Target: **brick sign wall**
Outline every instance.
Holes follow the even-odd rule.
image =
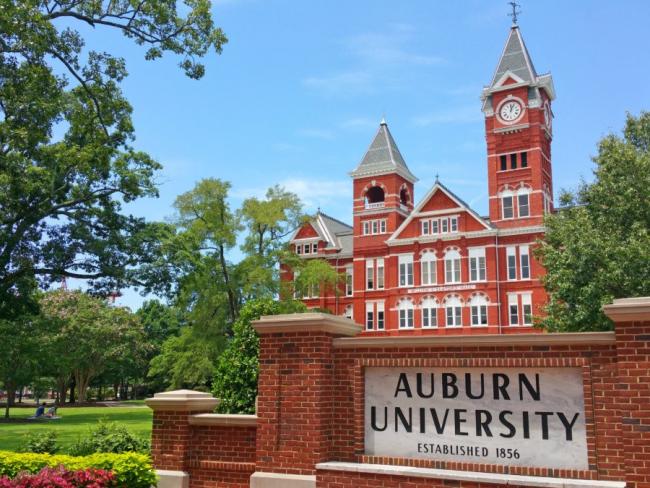
[[[614,333],[444,337],[356,337],[359,327],[340,317],[312,314],[266,317],[256,323],[261,345],[258,409],[256,416],[220,416],[209,413],[208,398],[184,402],[186,411],[161,394],[149,401],[154,413],[153,449],[155,466],[162,470],[161,486],[264,488],[429,487],[572,486],[576,479],[580,485],[602,488],[650,488],[650,299],[621,300],[606,309],[617,325]]]

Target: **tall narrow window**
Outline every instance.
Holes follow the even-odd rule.
[[[296,244],[296,254],[300,255],[302,252],[302,245],[298,244],[297,246]]]
[[[521,279],[530,279],[530,264],[529,245],[523,245],[519,247],[520,257],[520,275]]]
[[[471,320],[471,326],[484,326],[488,325],[487,306],[487,299],[482,295],[476,295],[472,297],[470,302]]]
[[[438,234],[439,232],[439,220],[437,219],[435,219],[431,221],[431,234]]]
[[[401,255],[398,257],[399,271],[399,287],[413,286],[413,255]]]
[[[363,224],[363,235],[369,235],[370,233],[370,221],[364,221]]]
[[[345,285],[345,292],[346,296],[352,296],[353,294],[353,267],[351,266],[347,266],[345,271],[346,273],[345,280],[346,278]]]
[[[517,153],[514,153],[510,155],[511,169],[516,169],[517,167]]]
[[[423,220],[421,221],[422,229],[422,235],[429,235],[430,223],[430,221],[428,220]]]
[[[385,319],[384,302],[379,302],[376,304],[377,312],[377,330],[384,330],[385,328]]]
[[[476,282],[477,281],[486,281],[486,265],[485,248],[470,248],[469,251],[470,277],[470,281]]]
[[[366,262],[366,289],[369,290],[373,290],[374,288],[374,260],[372,259],[367,259]]]
[[[387,220],[384,219],[380,220],[380,233],[386,233],[386,221]]]
[[[519,325],[519,319],[518,296],[515,294],[509,294],[508,297],[508,302],[509,324],[512,325]]]
[[[434,252],[425,252],[421,258],[421,285],[431,285],[436,284],[437,280],[436,273],[436,258]]]
[[[517,280],[516,259],[516,249],[513,245],[506,248],[507,262],[507,280]]]
[[[530,215],[529,202],[529,193],[520,193],[518,196],[518,211],[519,217],[527,217]]]
[[[379,232],[379,221],[377,220],[373,220],[372,223],[372,233],[374,234],[378,234]]]
[[[379,257],[376,261],[377,265],[376,273],[377,285],[377,289],[384,289],[384,259]]]
[[[441,232],[443,233],[447,233],[448,231],[448,220],[447,218],[443,218],[442,220],[441,218]]]
[[[352,305],[348,305],[345,310],[344,315],[347,318],[351,320],[353,320],[353,307]]]
[[[445,301],[446,327],[460,327],[462,324],[462,311],[460,299],[456,296],[450,296]]]
[[[501,171],[503,171],[507,170],[507,155],[501,155],[500,158],[500,167]]]
[[[422,302],[421,306],[422,314],[422,328],[430,328],[437,327],[437,305],[435,299],[431,298],[425,298]]]
[[[398,309],[399,313],[399,328],[403,329],[406,328],[414,328],[414,310],[413,303],[409,300],[402,300],[399,305]]]
[[[527,152],[522,152],[521,155],[521,167],[524,168],[528,166],[527,156]]]
[[[459,283],[461,280],[460,257],[460,253],[456,250],[453,249],[446,252],[445,257],[445,283]]]
[[[532,297],[530,293],[526,293],[521,295],[522,306],[523,324],[526,325],[533,325],[532,306]]]
[[[318,252],[318,243],[313,243],[312,246],[312,252],[313,254],[317,254]]]
[[[374,328],[374,304],[372,303],[366,303],[366,330],[373,330]]]
[[[451,217],[450,220],[450,232],[457,232],[458,230],[458,218],[456,217]]]
[[[503,219],[511,219],[514,217],[513,206],[513,196],[508,195],[502,197],[502,205]]]

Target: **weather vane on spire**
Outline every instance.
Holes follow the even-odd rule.
[[[512,17],[513,23],[513,25],[517,25],[517,23],[518,15],[521,14],[521,10],[519,9],[520,5],[515,1],[511,1],[507,3],[512,7],[512,13],[508,14],[508,15]]]

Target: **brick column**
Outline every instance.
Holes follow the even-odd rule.
[[[603,307],[604,312],[615,324],[618,375],[617,404],[620,412],[625,456],[625,475],[628,488],[650,488],[650,297],[635,298],[615,300],[613,304]]]
[[[327,461],[330,453],[332,425],[335,420],[332,415],[334,399],[332,339],[336,337],[357,335],[362,328],[346,318],[319,313],[264,316],[253,324],[260,336],[260,367],[258,399],[258,416],[256,473],[251,477],[251,488],[274,487],[315,487],[315,463]]]
[[[189,484],[189,476],[187,472],[187,460],[191,435],[191,429],[188,419],[189,414],[212,412],[220,401],[206,393],[188,390],[179,390],[155,394],[153,398],[144,401],[154,411],[152,437],[152,456],[154,465],[160,478],[158,488],[187,488]]]

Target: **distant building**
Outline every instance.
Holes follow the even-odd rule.
[[[513,25],[490,85],[483,89],[482,100],[487,146],[489,217],[481,217],[439,180],[415,205],[414,183],[418,180],[409,169],[384,120],[359,166],[350,173],[353,180],[353,225],[349,226],[320,212],[292,236],[291,246],[303,259],[324,258],[346,276],[346,282],[336,295],[332,290],[312,291],[313,296],[302,297],[309,307],[327,308],[335,314],[347,316],[363,326],[366,334],[450,334],[530,332],[534,315],[540,314],[547,297],[540,281],[543,269],[533,256],[536,240],[544,234],[543,215],[554,210],[551,160],[552,116],[551,106],[555,93],[551,75],[536,72],[517,25]],[[290,269],[283,267],[283,280],[290,281],[295,278]]]

